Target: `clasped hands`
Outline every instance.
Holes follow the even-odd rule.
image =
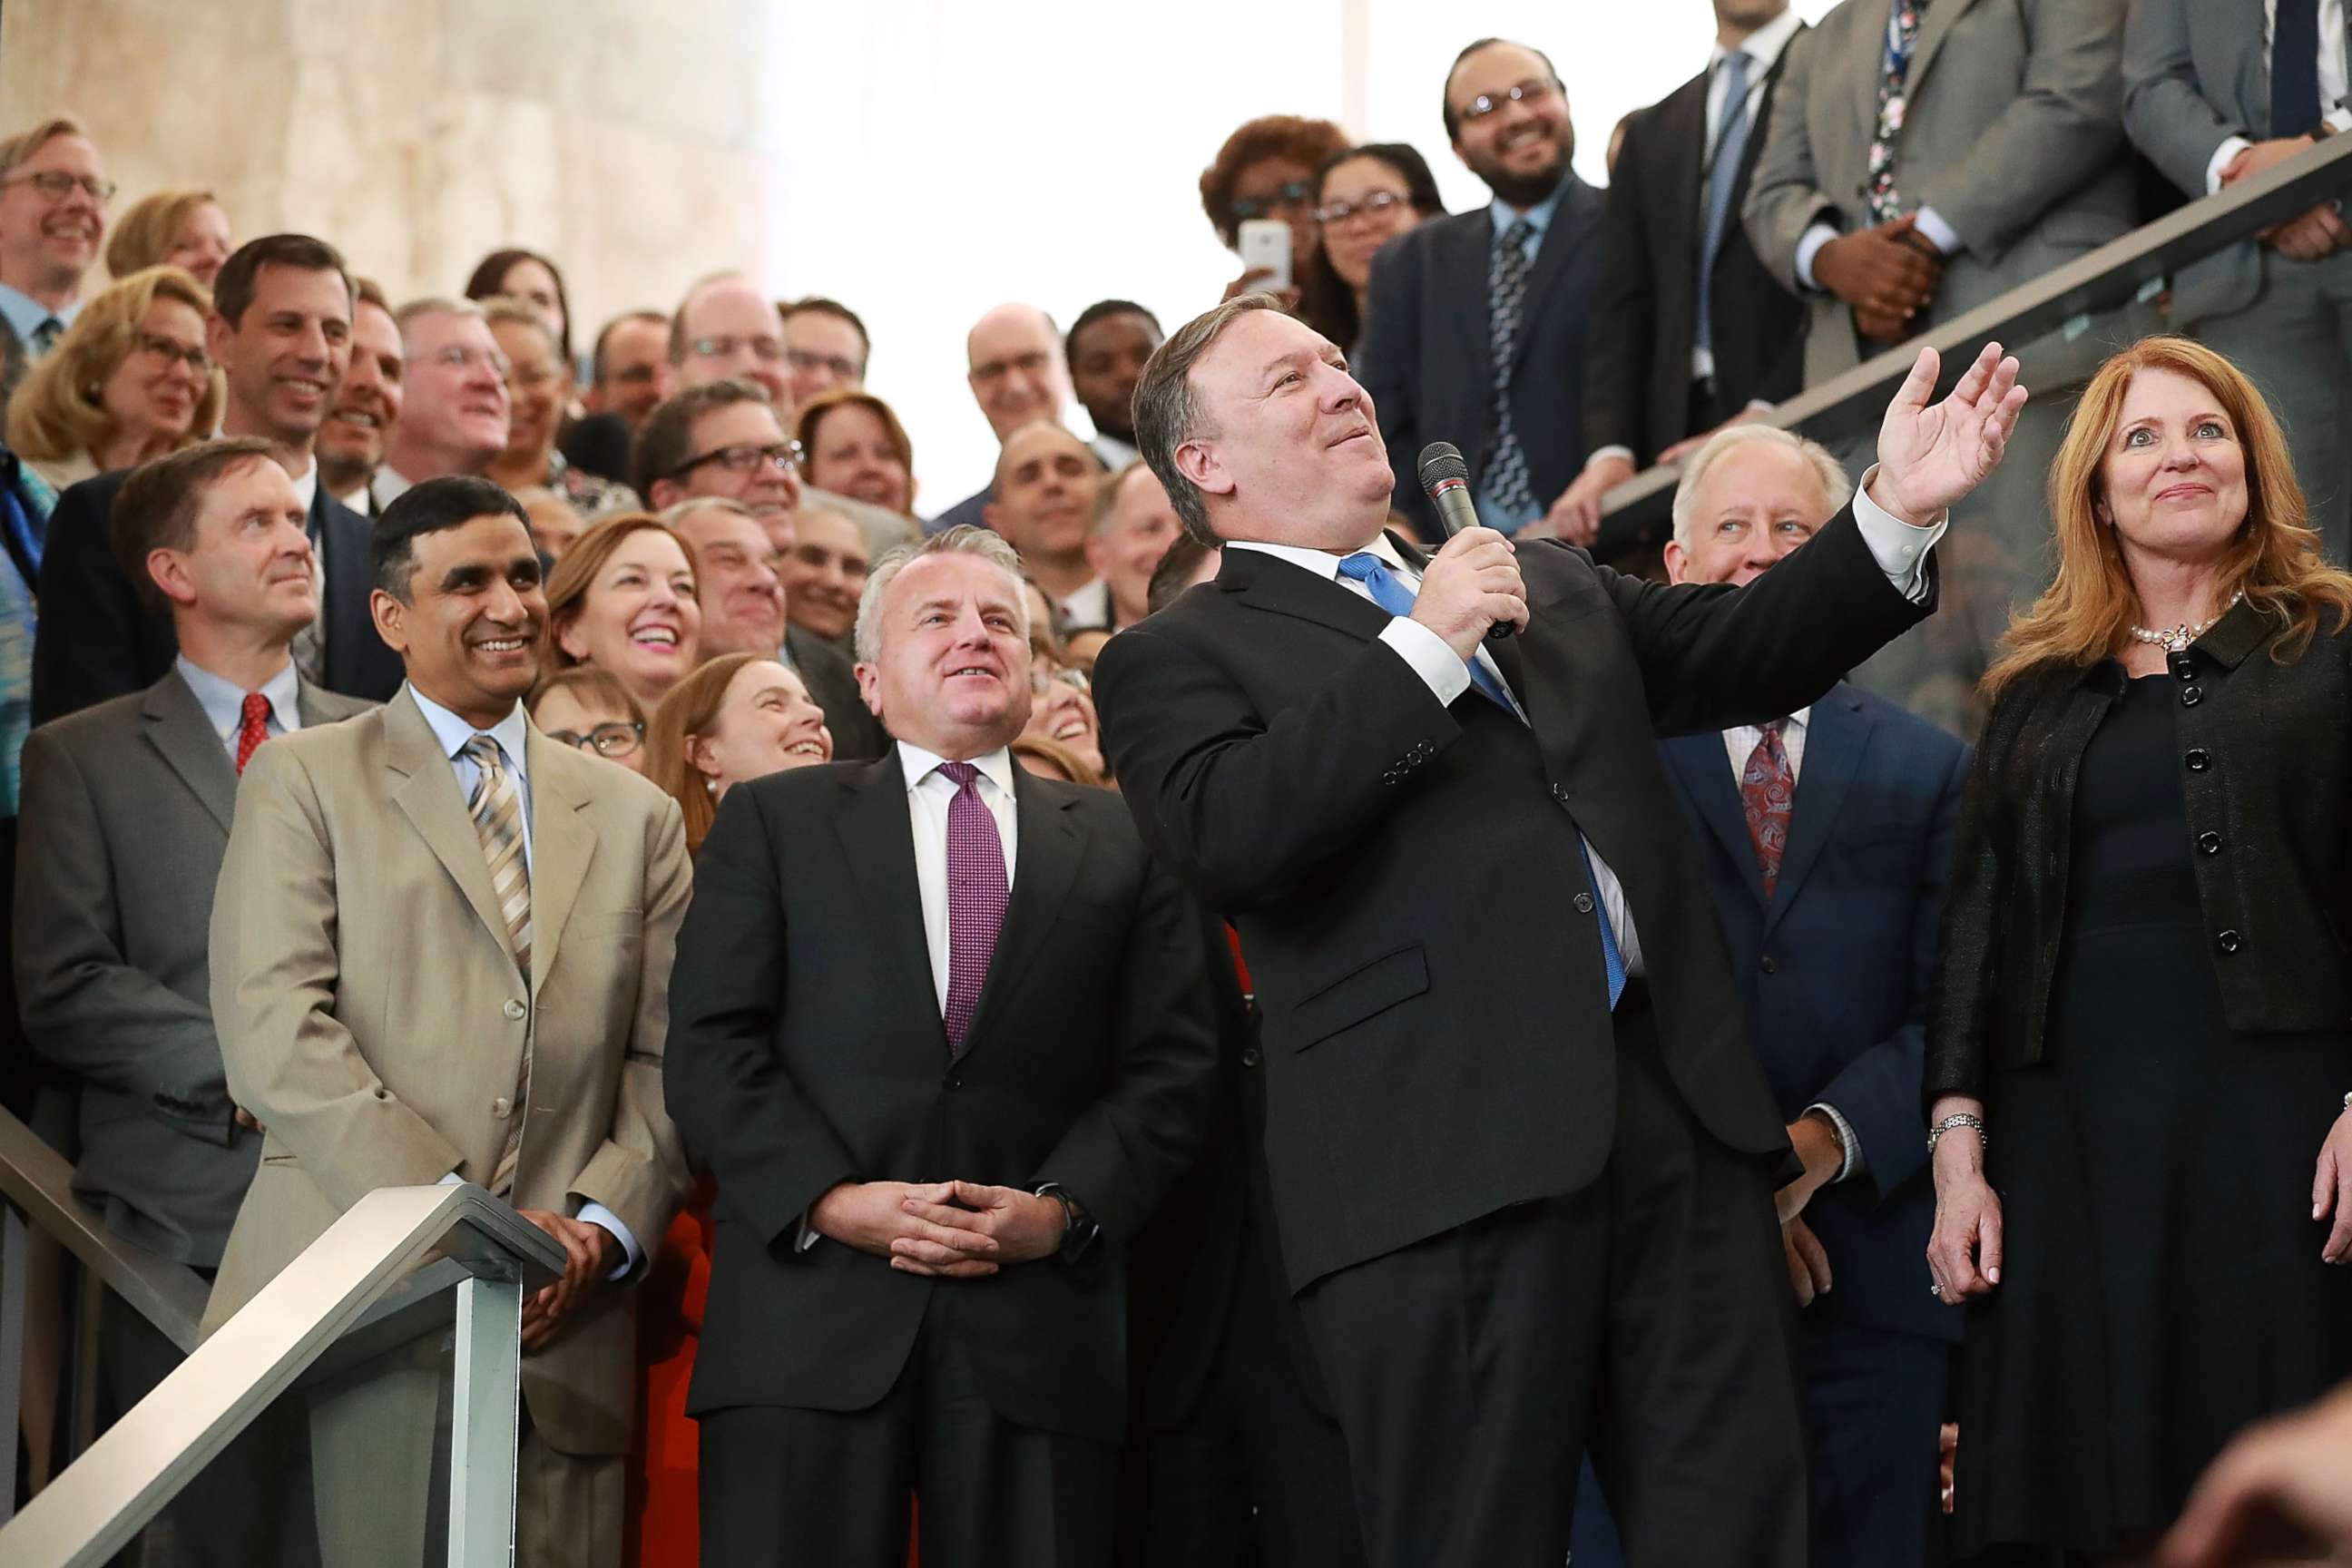
[[[2257,237],[2291,259],[2311,261],[2320,259],[2352,243],[2352,229],[2332,201],[2318,204],[2294,217],[2259,232]],[[2220,174],[2221,186],[2225,189],[2242,180],[2259,174],[2315,144],[2308,135],[2262,141],[2242,148]]]
[[[808,1222],[819,1235],[873,1256],[887,1258],[894,1269],[931,1278],[967,1279],[993,1275],[1001,1266],[1050,1257],[1060,1246],[1066,1225],[1066,1210],[1058,1200],[1010,1188],[956,1180],[925,1184],[896,1182],[841,1183],[826,1191],[812,1207]]]
[[[561,1279],[527,1297],[521,1311],[520,1346],[524,1352],[534,1352],[548,1344],[594,1289],[610,1277],[621,1260],[622,1247],[617,1238],[602,1226],[540,1209],[518,1208],[517,1214],[550,1236],[565,1250],[565,1266]]]
[[[1893,220],[1838,237],[1821,246],[1811,260],[1814,281],[1852,306],[1857,329],[1867,338],[1892,345],[1911,335],[1910,321],[1932,301],[1940,285],[1944,257],[1916,227],[1916,214],[1906,214]]]

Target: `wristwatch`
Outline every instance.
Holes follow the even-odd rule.
[[[1100,1226],[1087,1214],[1087,1210],[1057,1183],[1047,1182],[1033,1189],[1033,1195],[1055,1199],[1064,1209],[1066,1226],[1055,1255],[1065,1263],[1074,1263],[1081,1259],[1091,1248],[1100,1235]]]

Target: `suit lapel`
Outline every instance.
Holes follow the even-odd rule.
[[[1937,0],[1928,6],[1918,35],[1906,80],[1906,100],[1916,98],[1936,57],[1958,20],[1971,6],[1975,0]],[[1875,120],[1875,105],[1874,90],[1873,116]],[[1882,19],[1882,50],[1885,23]]]
[[[1721,732],[1706,731],[1671,738],[1661,744],[1667,764],[1692,802],[1700,819],[1717,840],[1760,911],[1766,905],[1759,866]]]
[[[530,806],[531,848],[530,889],[532,987],[534,994],[554,964],[563,931],[597,849],[596,837],[582,816],[591,802],[585,761],[544,740],[527,719],[526,760]]]
[[[144,736],[226,833],[232,826],[237,781],[234,765],[196,698],[175,669],[148,689],[142,701]]]
[[[1791,49],[1797,47],[1798,38],[1810,28],[1800,24],[1775,59],[1759,92],[1755,116],[1744,147],[1734,192],[1734,220],[1743,205],[1767,137],[1775,95]]]
[[[1518,335],[1513,346],[1513,374],[1524,364],[1538,334],[1534,329],[1566,269],[1570,257],[1580,247],[1596,240],[1595,226],[1587,209],[1589,188],[1570,172],[1542,239],[1529,278]]]
[[[1797,783],[1788,845],[1767,918],[1767,933],[1793,901],[1832,834],[1874,724],[1843,684],[1811,709],[1805,738],[1803,768]]]
[[[909,1018],[928,1018],[942,1063],[949,1053],[943,1021],[936,1003],[938,983],[931,968],[915,859],[905,774],[895,745],[874,763],[842,770],[838,781],[846,797],[834,825],[849,879],[845,885],[866,888],[866,896],[848,900],[862,911],[886,964],[898,972],[893,988]]]
[[[1233,594],[1247,607],[1308,620],[1362,642],[1376,639],[1391,617],[1377,605],[1302,567],[1254,550],[1226,549],[1216,582],[1219,591]]]
[[[486,930],[503,950],[509,950],[507,929],[492,890],[480,840],[460,796],[452,765],[415,703],[404,689],[383,708],[387,771],[395,775],[393,798],[455,882]]]
[[[1458,279],[1458,285],[1445,289],[1457,320],[1457,346],[1468,350],[1475,368],[1475,384],[1483,389],[1491,384],[1490,332],[1488,272],[1493,237],[1491,214],[1482,209],[1458,224],[1447,222],[1433,239],[1433,247],[1440,252],[1434,273],[1437,278]]]
[[[1049,791],[1015,763],[1014,791],[1018,837],[1012,896],[968,1034],[968,1050],[979,1048],[992,1021],[1044,947],[1083,861],[1085,846],[1072,798]]]

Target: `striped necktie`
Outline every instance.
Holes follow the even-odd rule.
[[[475,762],[480,775],[469,810],[488,864],[492,886],[517,964],[528,987],[531,938],[528,864],[524,850],[520,791],[494,737],[477,733],[466,742],[462,753]],[[488,1187],[495,1196],[511,1200],[519,1166],[531,1079],[531,1038],[528,1029],[505,1139]]]

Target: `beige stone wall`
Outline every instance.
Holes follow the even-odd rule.
[[[62,109],[89,123],[121,190],[115,211],[165,184],[217,190],[238,238],[287,228],[328,237],[397,299],[426,291],[457,292],[483,253],[510,244],[544,250],[564,267],[582,351],[600,321],[625,308],[669,308],[691,279],[725,264],[763,271],[772,146],[761,88],[771,9],[759,0],[8,0],[0,9],[0,125],[11,130]]]

